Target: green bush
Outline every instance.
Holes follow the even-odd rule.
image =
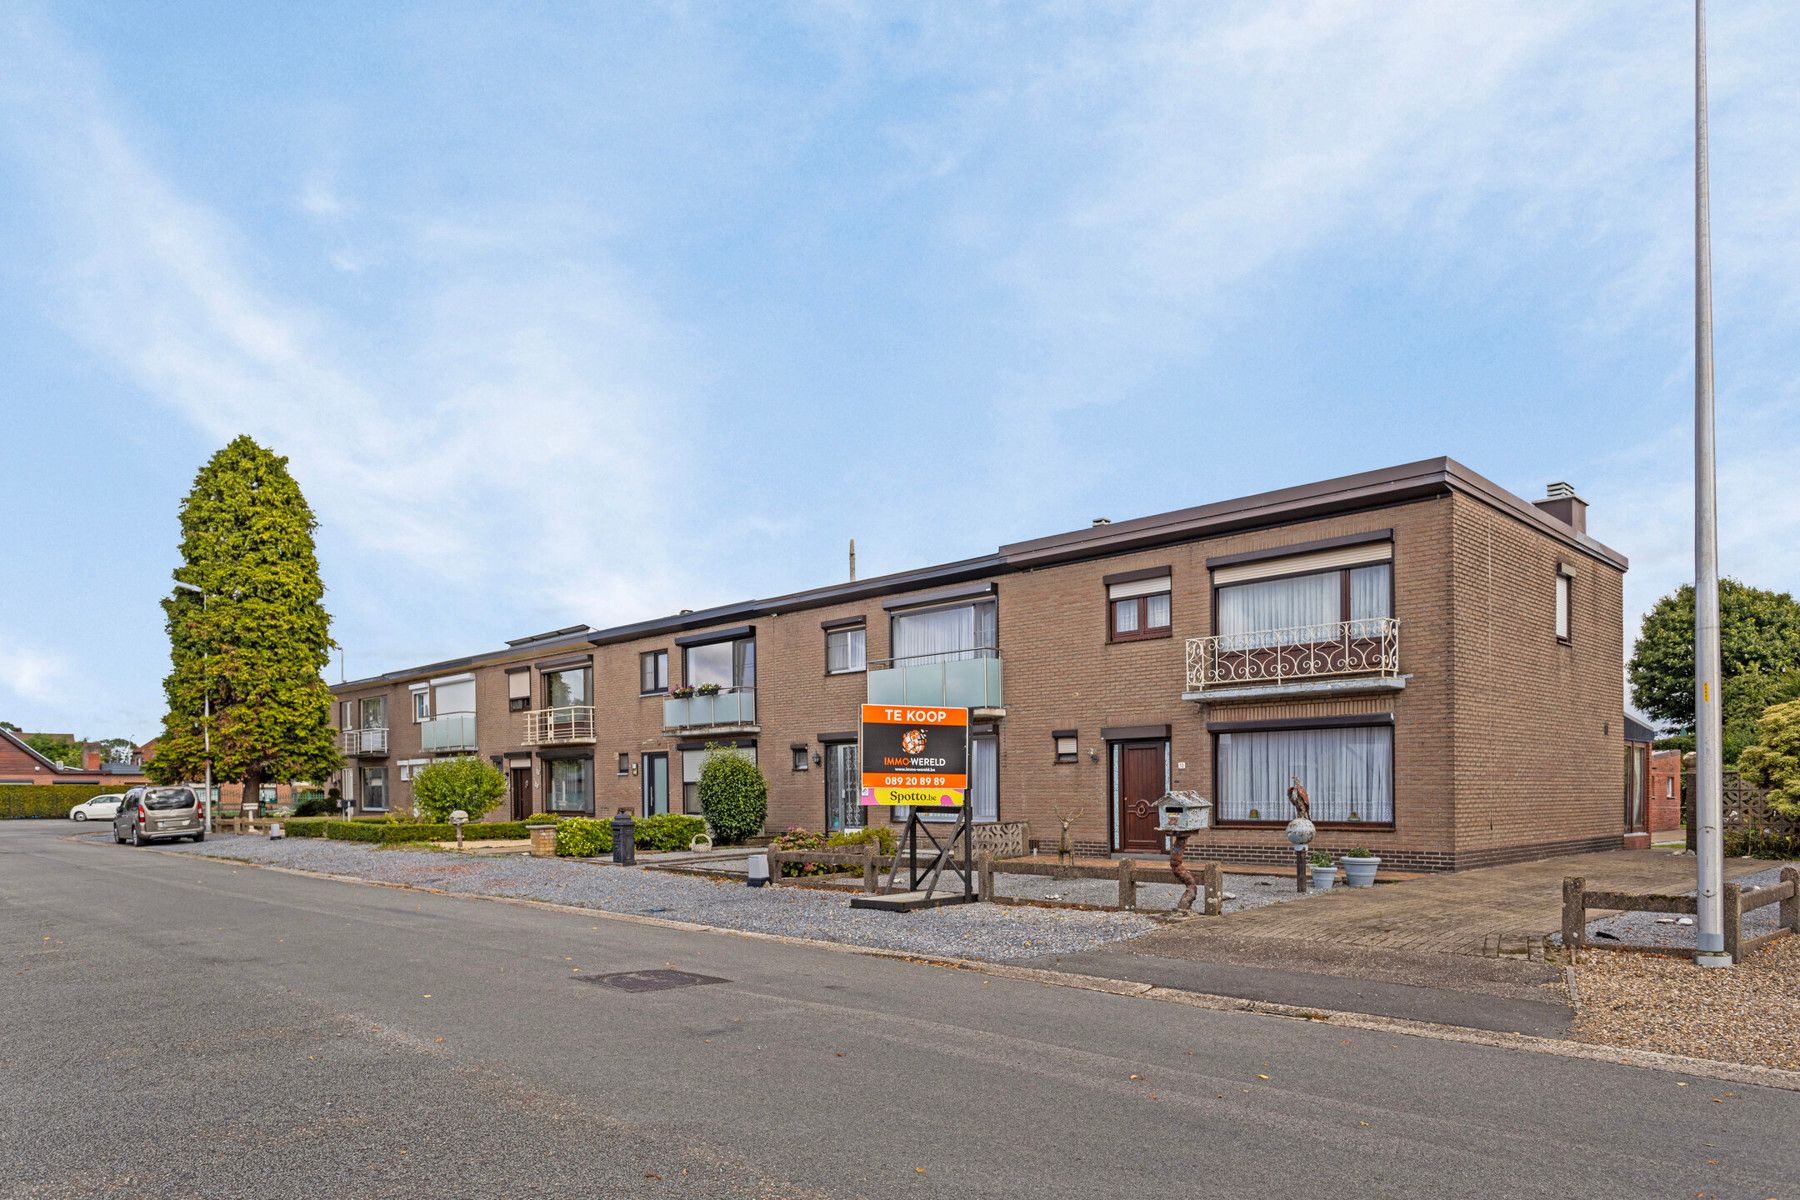
[[[319,838],[382,845],[392,845],[455,840],[455,826],[448,823],[353,819],[297,818],[283,822],[287,836],[299,838]],[[529,834],[525,822],[493,822],[465,825],[464,832],[465,839],[525,839]]]
[[[805,852],[823,851],[846,852],[871,842],[877,844],[880,854],[891,855],[897,850],[898,836],[889,826],[874,826],[863,829],[842,831],[828,835],[812,832],[800,827],[793,827],[771,840],[770,850]],[[781,870],[784,877],[814,876],[856,871],[856,866],[815,863],[784,863]]]
[[[1781,816],[1800,817],[1800,700],[1767,707],[1756,724],[1756,741],[1742,750],[1736,762],[1742,778],[1764,789],[1772,810]]]
[[[471,756],[433,761],[415,773],[412,780],[415,809],[419,816],[437,822],[447,822],[452,812],[459,809],[465,812],[471,822],[478,821],[496,807],[506,792],[505,778],[499,769],[487,760]]]
[[[697,786],[700,809],[715,837],[723,844],[736,844],[761,832],[767,814],[767,782],[756,764],[730,750],[709,745]]]
[[[1311,866],[1320,867],[1331,867],[1336,865],[1331,855],[1323,851],[1314,851],[1309,856],[1308,861]]]
[[[842,847],[860,846],[871,841],[877,843],[880,854],[890,856],[897,851],[899,838],[895,830],[888,825],[877,825],[855,830],[846,830],[831,834],[827,840],[827,847],[834,849]]]
[[[525,818],[523,823],[528,826],[543,825],[555,825],[564,819],[563,814],[547,813],[538,813]]]
[[[67,784],[27,785],[0,785],[0,819],[66,818],[70,809],[99,795],[120,794],[130,789],[131,784]]]
[[[329,816],[340,810],[323,796],[310,796],[296,803],[293,813],[293,817],[304,818]]]
[[[582,857],[591,857],[610,852],[612,848],[612,834],[609,822],[583,817],[571,817],[563,820],[557,824],[556,841],[556,852],[557,856]]]
[[[676,813],[650,815],[635,821],[634,842],[638,849],[657,852],[686,851],[695,837],[706,833],[706,822],[698,816]]]
[[[824,835],[798,827],[792,827],[769,842],[769,850],[793,852],[810,852],[822,850],[826,841]],[[824,864],[787,862],[781,865],[781,872],[784,877],[799,877],[828,874],[837,869]]]
[[[1800,859],[1800,834],[1789,834],[1763,830],[1727,829],[1722,834],[1724,856],[1730,857],[1749,857],[1782,860]]]

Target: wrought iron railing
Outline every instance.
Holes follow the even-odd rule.
[[[594,706],[562,706],[524,712],[522,742],[526,745],[551,745],[589,743],[595,741]]]
[[[1186,648],[1187,691],[1199,691],[1227,687],[1276,684],[1337,676],[1372,675],[1392,678],[1399,674],[1398,619],[1366,618],[1351,621],[1187,639]]]
[[[370,727],[340,730],[339,741],[341,752],[348,756],[365,756],[386,754],[388,749],[388,729],[384,727]]]

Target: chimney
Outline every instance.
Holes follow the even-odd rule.
[[[83,759],[84,769],[90,771],[98,771],[101,766],[101,756],[99,750],[88,746],[83,752]]]
[[[1535,502],[1536,507],[1572,528],[1575,532],[1585,534],[1587,503],[1578,497],[1569,482],[1551,482],[1547,487],[1545,498]]]
[[[850,581],[856,581],[856,546],[854,538],[850,538],[849,543],[848,563],[849,565],[849,577]]]

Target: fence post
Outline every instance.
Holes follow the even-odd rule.
[[[991,852],[984,850],[977,859],[978,894],[981,900],[992,902],[995,898],[995,885],[994,857]]]
[[[878,889],[878,867],[879,843],[878,838],[863,842],[864,863],[863,868],[863,894],[875,894]]]
[[[1135,910],[1137,906],[1137,888],[1135,876],[1135,860],[1125,857],[1119,861],[1119,908],[1126,910]]]
[[[1779,913],[1779,925],[1800,937],[1800,868],[1783,867],[1780,874],[1781,882],[1787,885],[1790,889],[1787,896],[1780,902]]]
[[[1563,884],[1562,936],[1564,947],[1570,952],[1572,962],[1574,951],[1585,944],[1585,908],[1584,901],[1585,879],[1581,877],[1565,877]]]
[[[1221,916],[1223,900],[1222,867],[1215,861],[1207,863],[1202,873],[1206,894],[1204,909],[1205,914],[1209,916]]]
[[[766,852],[769,871],[768,887],[777,887],[782,875],[781,866],[781,852],[771,849]]]
[[[1742,889],[1740,883],[1725,883],[1723,891],[1724,950],[1734,964],[1741,960],[1742,914]]]

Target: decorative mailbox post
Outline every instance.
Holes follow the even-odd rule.
[[[1187,841],[1192,834],[1211,827],[1212,803],[1193,791],[1170,791],[1158,803],[1158,831],[1171,835],[1170,870],[1177,880],[1184,884],[1184,891],[1176,907],[1177,912],[1191,914],[1198,890],[1196,880],[1185,864],[1184,858]]]
[[[464,832],[464,826],[469,818],[465,810],[457,809],[450,814],[450,821],[454,827],[458,851],[463,850]]]
[[[1295,854],[1296,887],[1297,893],[1306,893],[1309,889],[1307,868],[1308,848],[1316,834],[1316,826],[1307,818],[1301,817],[1290,821],[1285,830],[1285,835]]]

